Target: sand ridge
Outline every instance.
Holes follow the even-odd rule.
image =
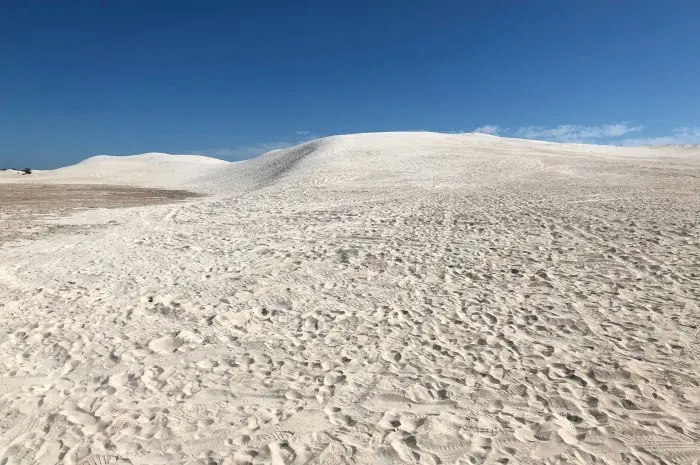
[[[201,174],[193,183],[217,195],[181,204],[80,212],[66,220],[73,224],[116,223],[81,235],[56,235],[26,244],[0,246],[0,459],[10,463],[148,464],[537,463],[694,463],[700,460],[699,303],[700,299],[699,158],[670,149],[657,156],[650,150],[531,143],[497,138],[423,134],[379,134],[330,138]]]

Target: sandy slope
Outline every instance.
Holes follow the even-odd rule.
[[[145,161],[97,160],[42,176],[42,182],[63,182],[100,171],[108,181],[171,186],[169,179],[216,196],[184,204],[83,212],[62,223],[107,225],[86,235],[58,235],[26,245],[4,245],[0,254],[0,463],[158,464],[261,463],[287,464],[398,463],[696,463],[700,458],[700,371],[698,303],[700,299],[700,155],[692,149],[637,149],[549,144],[476,135],[397,133],[331,137],[235,164],[195,160],[186,170],[177,159],[161,155],[149,175],[128,181]],[[160,175],[158,166],[169,166],[169,175]]]

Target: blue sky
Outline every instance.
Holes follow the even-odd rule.
[[[700,3],[696,0],[447,0],[265,1],[80,1],[3,1],[0,5],[0,166],[47,168],[69,164],[96,154],[128,154],[156,151],[172,153],[200,153],[236,160],[315,137],[334,134],[372,131],[421,130],[452,132],[481,131],[504,135],[562,141],[626,144],[667,143],[700,143]]]

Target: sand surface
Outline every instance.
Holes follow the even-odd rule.
[[[117,208],[174,203],[203,196],[188,191],[105,185],[86,185],[38,184],[34,183],[18,184],[0,184],[0,246],[5,242],[29,239],[44,238],[53,232],[65,232],[70,229],[74,232],[88,229],[96,225],[80,225],[52,224],[49,220],[66,216],[81,210],[101,208]]]
[[[95,227],[0,245],[0,464],[278,464],[596,464],[691,464],[700,462],[700,154],[694,149],[630,149],[538,143],[485,136],[408,133],[332,137],[236,164],[194,160],[183,163],[164,154],[155,158],[168,162],[168,174],[160,176],[151,156],[86,163],[18,183],[86,183],[97,171],[122,183],[141,166],[151,172],[134,180],[133,186],[172,186],[210,193],[209,197],[176,204],[82,211],[51,223]]]

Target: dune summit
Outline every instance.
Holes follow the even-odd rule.
[[[694,463],[700,460],[700,228],[700,154],[692,148],[633,148],[545,143],[474,134],[382,133],[329,137],[234,164],[204,157],[149,154],[127,157],[97,157],[57,170],[0,178],[2,183],[99,184],[176,189],[210,194],[184,203],[83,211],[53,223],[99,226],[77,234],[58,233],[33,241],[0,245],[0,463],[154,464],[531,463]]]
[[[490,182],[499,179],[533,176],[543,169],[557,173],[557,167],[566,170],[578,165],[596,170],[609,166],[634,166],[635,162],[654,163],[662,159],[671,165],[675,159],[682,165],[696,166],[698,154],[697,147],[624,147],[566,144],[504,138],[482,134],[448,134],[421,132],[395,132],[358,134],[326,137],[286,149],[272,151],[251,160],[232,162],[196,155],[174,155],[155,153],[126,156],[94,156],[75,165],[53,170],[37,172],[31,177],[13,177],[2,182],[17,182],[126,185],[140,187],[161,187],[196,190],[213,194],[229,194],[303,182],[314,186],[340,184],[347,182],[406,182],[418,185],[437,179],[462,185]],[[586,157],[577,164],[574,159]]]

